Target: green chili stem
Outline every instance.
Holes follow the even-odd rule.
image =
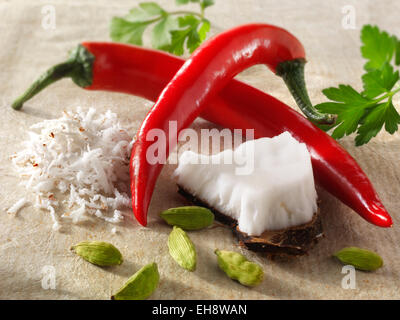
[[[335,120],[335,116],[330,114],[324,114],[318,111],[312,104],[308,95],[305,82],[304,75],[304,66],[306,61],[303,59],[296,59],[294,60],[286,61],[279,64],[277,68],[277,75],[281,76],[285,82],[288,88],[302,112],[313,122],[317,124],[332,124]]]
[[[70,77],[78,86],[85,87],[91,85],[92,81],[92,68],[94,57],[86,48],[81,45],[79,45],[76,49],[72,51],[68,60],[52,67],[44,73],[20,96],[12,103],[12,107],[16,110],[22,109],[23,104],[51,84],[63,78]]]
[[[74,61],[67,61],[57,65],[50,68],[35,81],[27,90],[12,103],[12,107],[17,110],[21,108],[26,101],[30,99],[42,90],[51,84],[62,78],[66,77],[71,71],[74,67]]]

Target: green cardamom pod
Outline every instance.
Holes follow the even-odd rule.
[[[160,214],[163,219],[170,225],[176,226],[181,228],[185,230],[198,230],[210,226],[214,221],[214,214],[208,209],[203,207],[195,206],[183,206],[185,207],[171,208],[164,211]]]
[[[379,255],[374,252],[367,250],[355,247],[345,247],[333,255],[340,260],[343,264],[348,265],[353,265],[356,269],[364,271],[373,271],[383,266],[383,260]]]
[[[194,244],[192,242],[186,233],[181,228],[174,226],[174,227],[168,238],[168,243],[169,253],[178,264],[183,268],[190,271],[195,271],[196,267],[197,256]]]
[[[256,263],[249,261],[246,257],[239,253],[235,252],[220,250],[216,249],[215,254],[217,255],[218,263],[219,267],[232,279],[236,280],[240,283],[246,286],[255,286],[262,282],[264,275],[263,269]]]
[[[83,241],[70,248],[77,254],[86,260],[93,264],[100,266],[107,266],[118,265],[122,263],[123,259],[122,255],[118,249],[110,243],[97,241]]]
[[[148,298],[154,291],[158,287],[159,281],[160,276],[159,275],[157,264],[154,262],[143,267],[132,276],[128,280],[111,298],[113,300],[143,300]]]

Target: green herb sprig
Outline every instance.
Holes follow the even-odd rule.
[[[361,32],[361,38],[362,44],[361,51],[362,55],[367,61],[364,67],[365,72],[362,76],[363,88],[362,92],[357,91],[349,85],[340,84],[337,88],[333,87],[327,88],[322,91],[325,96],[334,102],[325,102],[317,105],[316,108],[322,112],[337,115],[337,122],[332,126],[323,128],[327,130],[335,127],[331,137],[338,139],[356,132],[355,145],[360,146],[367,143],[380,132],[384,125],[386,131],[392,134],[398,130],[398,125],[400,122],[400,116],[393,104],[393,96],[400,91],[399,80],[399,71],[395,71],[395,66],[400,66],[400,41],[394,36],[389,35],[387,32],[380,30],[377,26],[365,25]]]
[[[137,7],[130,10],[129,14],[124,17],[113,17],[110,27],[110,36],[113,41],[126,43],[143,46],[143,33],[149,26],[153,26],[151,40],[151,44],[153,48],[169,52],[179,56],[185,54],[185,47],[191,54],[206,38],[206,36],[210,29],[210,22],[206,19],[204,14],[206,9],[214,4],[214,0],[176,0],[177,5],[184,5],[190,3],[198,3],[200,7],[200,12],[196,12],[183,10],[170,12],[164,9],[155,2],[146,2],[140,3]]]

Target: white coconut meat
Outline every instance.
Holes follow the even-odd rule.
[[[286,131],[280,135],[273,138],[262,138],[246,142],[240,145],[234,150],[226,150],[220,153],[212,155],[204,155],[189,151],[183,152],[179,159],[179,164],[174,174],[179,185],[194,196],[220,212],[238,221],[238,226],[241,231],[253,236],[257,236],[268,230],[279,230],[308,223],[312,220],[314,214],[317,210],[317,199],[310,155],[304,143],[300,143]],[[243,159],[250,170],[243,170]],[[242,166],[238,163],[240,158]],[[234,160],[229,163],[229,158]]]

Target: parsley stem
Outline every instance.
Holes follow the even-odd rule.
[[[179,10],[181,11],[178,11],[166,12],[170,15],[182,15],[189,14],[197,16],[202,19],[204,18],[204,14],[203,10],[202,13],[199,13],[191,11]]]
[[[381,101],[386,99],[387,98],[392,99],[393,96],[400,91],[400,87],[398,88],[393,91],[391,91],[387,93],[380,98],[373,100],[374,101],[370,103],[372,104],[375,104]]]
[[[165,17],[165,15],[161,15],[156,18],[148,20],[143,21],[144,24],[151,24],[159,21]]]
[[[188,11],[180,10],[182,11],[178,11],[166,12],[157,17],[153,19],[147,20],[142,21],[143,24],[151,24],[159,21],[165,18],[166,16],[171,15],[182,15],[189,14],[194,15],[204,20],[204,13],[202,14],[196,12]]]

